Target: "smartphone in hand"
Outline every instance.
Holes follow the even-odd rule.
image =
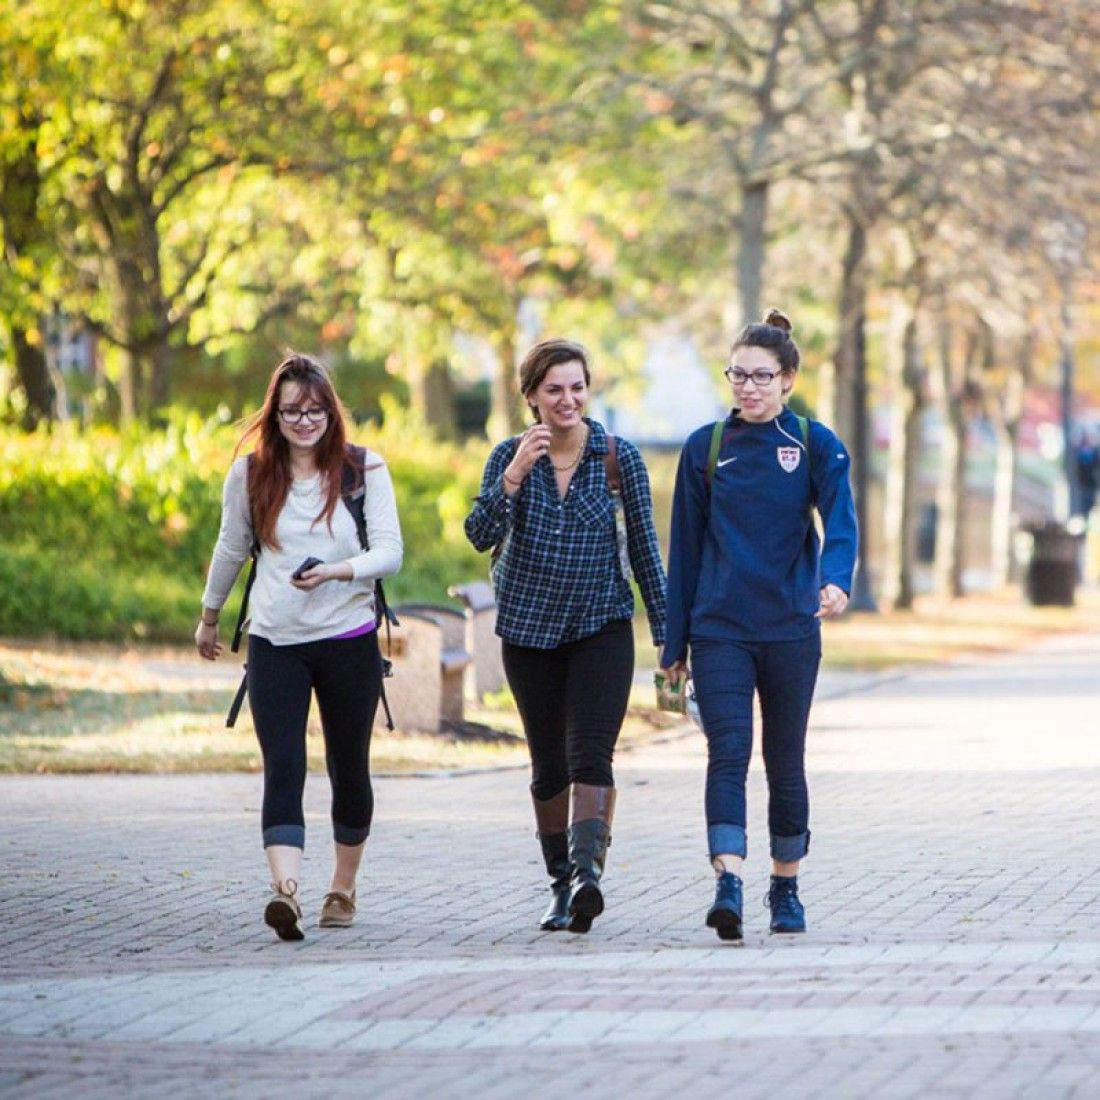
[[[291,575],[291,580],[300,580],[304,574],[314,567],[324,563],[321,559],[311,556],[309,556],[297,567]]]

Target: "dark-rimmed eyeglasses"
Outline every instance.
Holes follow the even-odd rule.
[[[727,367],[723,373],[735,388],[743,386],[750,380],[758,387],[762,388],[770,385],[781,372],[779,371],[758,370],[747,372],[734,367]]]
[[[278,408],[278,414],[283,423],[290,425],[298,425],[304,418],[311,424],[316,425],[324,422],[328,416],[328,410],[322,407],[313,407],[306,409],[291,406]]]

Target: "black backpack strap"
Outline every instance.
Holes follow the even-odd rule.
[[[360,545],[364,551],[370,549],[365,520],[365,476],[366,452],[364,448],[351,444],[347,444],[347,457],[342,466],[341,473],[341,498],[354,519]]]
[[[365,553],[370,548],[365,518],[365,481],[366,449],[353,444],[347,444],[348,457],[343,464],[341,472],[341,496],[344,504],[353,517],[361,547]],[[381,579],[376,579],[374,587],[376,618],[376,629],[385,623],[387,653],[392,651],[390,627],[400,625],[398,618],[389,606]],[[384,680],[392,675],[392,660],[382,657],[382,682],[380,686],[380,701],[386,717],[387,728],[392,732],[395,728],[385,691]]]
[[[365,471],[366,452],[364,448],[349,444],[348,449],[350,460],[344,463],[341,473],[341,495],[344,503],[354,520],[360,544],[364,552],[370,548],[365,518]],[[375,580],[376,623],[380,626],[383,620],[389,625],[401,625],[386,599],[382,580]]]
[[[254,538],[251,550],[251,560],[249,572],[246,581],[231,645],[231,652],[235,653],[239,651],[244,632],[250,595],[256,578],[259,547],[258,541]],[[226,727],[233,729],[247,693],[247,663],[243,669],[242,679],[231,703],[226,719]],[[250,475],[253,466],[254,459],[251,452],[247,457],[247,470]],[[248,482],[246,477],[246,492]]]
[[[231,703],[226,719],[226,727],[233,729],[247,693],[247,664],[245,664],[242,679]]]
[[[231,644],[231,652],[235,653],[239,651],[244,631],[250,594],[255,581],[257,569],[257,554],[254,546],[252,553],[250,567]]]

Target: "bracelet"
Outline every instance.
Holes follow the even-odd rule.
[[[506,472],[502,472],[502,479],[504,483],[512,486],[518,488],[522,486],[522,479],[517,481],[509,477]]]
[[[215,618],[212,622],[208,620],[200,614],[200,623],[205,626],[209,627],[213,627],[218,625],[218,618]]]

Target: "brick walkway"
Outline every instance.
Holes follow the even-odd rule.
[[[781,942],[767,935],[764,798],[758,760],[751,780],[745,947],[722,945],[701,924],[711,891],[700,820],[704,754],[695,734],[620,759],[620,813],[606,881],[609,910],[587,938],[531,931],[545,896],[522,773],[512,771],[452,778],[380,779],[359,922],[352,930],[309,930],[303,945],[278,944],[259,921],[264,895],[256,776],[0,779],[0,1095],[16,1097],[148,1095],[462,1097],[696,1097],[1100,1097],[1100,867],[1096,858],[1100,780],[1100,637],[1062,639],[1016,657],[872,681],[818,704],[810,734],[814,843],[802,880],[811,930]],[[304,892],[312,921],[327,880],[326,782],[311,776]]]

